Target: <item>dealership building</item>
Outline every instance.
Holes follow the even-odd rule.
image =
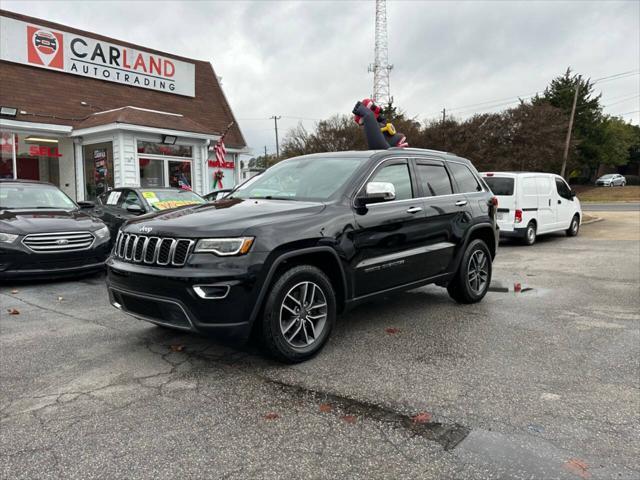
[[[32,179],[52,182],[76,200],[91,200],[108,189],[116,187],[180,187],[186,185],[199,193],[206,193],[221,186],[230,187],[240,180],[239,155],[247,151],[244,139],[212,66],[209,62],[181,57],[35,18],[0,10],[0,178]],[[216,160],[214,146],[223,134],[227,154],[224,161]]]

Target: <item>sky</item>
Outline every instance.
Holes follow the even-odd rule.
[[[274,115],[279,116],[280,139],[299,123],[312,130],[317,121],[338,113],[349,115],[356,101],[372,95],[373,75],[367,71],[374,58],[375,1],[179,1],[22,1],[2,0],[2,8],[83,29],[162,51],[212,62],[247,142],[255,155],[275,152]],[[449,115],[465,118],[476,113],[499,111],[517,103],[517,99],[543,90],[553,77],[563,74],[567,67],[593,80],[623,73],[620,77],[602,80],[596,84],[606,114],[619,115],[637,125],[640,121],[640,0],[619,1],[419,1],[388,0],[387,5],[389,63],[393,65],[389,80],[395,105],[417,120],[439,118],[444,107]]]

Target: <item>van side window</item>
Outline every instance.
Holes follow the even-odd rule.
[[[422,194],[426,196],[435,196],[452,194],[453,192],[449,175],[443,165],[439,165],[417,164],[416,167],[418,181],[422,188]]]
[[[567,199],[568,200],[572,200],[571,191],[566,183],[562,180],[556,177],[555,181],[558,194],[563,198]]]
[[[478,192],[483,190],[480,184],[470,169],[466,166],[462,164],[451,162],[449,162],[448,165],[459,188],[461,193]]]

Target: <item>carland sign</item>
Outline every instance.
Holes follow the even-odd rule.
[[[193,64],[63,31],[33,24],[2,16],[0,20],[0,59],[23,64],[132,86],[188,96],[195,97],[195,65]]]

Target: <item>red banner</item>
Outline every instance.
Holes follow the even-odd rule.
[[[208,162],[209,167],[214,168],[219,168],[234,169],[234,165],[235,166],[233,161],[222,161],[211,159]]]

